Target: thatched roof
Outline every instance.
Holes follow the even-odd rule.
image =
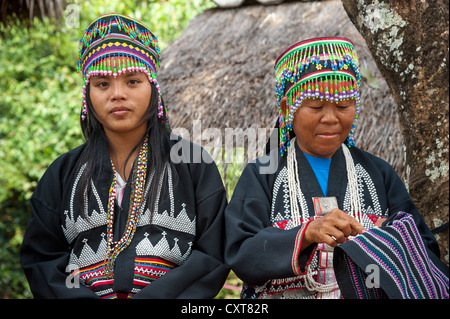
[[[378,70],[364,40],[350,21],[340,1],[324,1],[320,2],[290,2],[272,6],[255,5],[226,10],[215,8],[207,10],[192,20],[182,36],[169,45],[162,53],[162,67],[157,74],[164,96],[172,128],[185,128],[192,132],[194,120],[201,119],[202,130],[209,128],[217,128],[223,130],[227,128],[273,128],[277,113],[273,67],[276,59],[287,47],[301,40],[319,36],[342,36],[352,39],[357,49],[360,61],[369,76],[362,80],[362,109],[355,134],[356,143],[360,147],[389,161],[399,173],[403,173],[402,135],[399,127],[395,104],[388,87]],[[375,78],[370,80],[370,73]]]

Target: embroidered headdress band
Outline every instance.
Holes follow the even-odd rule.
[[[301,106],[303,100],[307,98],[331,101],[337,103],[342,100],[351,99],[356,99],[356,108],[355,121],[358,117],[360,104],[359,97],[360,81],[361,77],[359,67],[359,62],[352,42],[346,38],[318,38],[302,41],[290,47],[275,62],[276,92],[279,110],[279,122],[280,154],[284,154],[290,144],[290,134],[295,111]],[[287,109],[285,116],[281,110],[280,102],[286,96]],[[347,140],[349,146],[354,145],[353,132],[354,124]]]
[[[84,82],[83,91],[83,101],[81,118],[84,120],[87,116],[86,89],[91,76],[100,75],[109,75],[115,77],[126,72],[134,72],[138,71],[146,74],[150,82],[154,83],[158,91],[158,117],[168,122],[167,113],[162,102],[162,97],[160,88],[156,78],[157,68],[160,67],[160,50],[157,38],[147,27],[140,22],[136,20],[126,16],[115,14],[108,14],[99,17],[87,28],[79,44],[79,54],[77,64],[78,72],[82,72]]]

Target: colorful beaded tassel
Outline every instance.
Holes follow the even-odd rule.
[[[82,121],[87,118],[86,88],[89,83],[90,76],[113,76],[114,78],[126,72],[142,72],[146,74],[149,81],[155,85],[158,92],[158,117],[168,122],[167,111],[164,107],[162,100],[162,93],[156,78],[156,72],[158,67],[160,67],[160,50],[157,38],[141,23],[129,17],[115,14],[108,14],[100,17],[90,25],[79,42],[79,55],[77,65],[78,71],[82,72],[84,84],[83,89],[83,99],[81,117]]]
[[[277,60],[275,64],[276,82],[276,94],[279,110],[279,120],[280,153],[283,157],[290,144],[290,133],[295,113],[305,99],[318,99],[337,103],[343,100],[356,99],[356,113],[352,129],[347,139],[348,146],[354,146],[353,131],[360,107],[360,98],[359,91],[361,78],[358,59],[352,43],[348,39],[338,38],[318,38],[300,42],[286,50]],[[284,116],[280,106],[281,100],[286,97],[287,110]]]

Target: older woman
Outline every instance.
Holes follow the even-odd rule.
[[[448,297],[448,270],[441,266],[437,242],[414,205],[404,185],[391,166],[383,160],[355,147],[353,130],[360,108],[360,75],[358,59],[352,42],[343,38],[317,38],[300,42],[287,49],[277,60],[275,66],[279,112],[277,126],[279,133],[279,151],[274,150],[248,165],[242,175],[225,214],[227,231],[226,260],[235,272],[244,282],[242,298],[367,298],[371,297],[410,298]],[[278,169],[272,174],[265,174],[267,163],[276,163]],[[405,232],[400,226],[410,226],[412,235],[409,240],[404,240]],[[415,268],[426,269],[417,275]],[[346,269],[361,269],[350,274]]]

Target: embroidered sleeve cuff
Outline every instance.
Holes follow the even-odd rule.
[[[310,221],[309,221],[301,225],[300,229],[297,234],[295,242],[294,251],[292,257],[292,266],[293,272],[297,275],[302,275],[306,273],[306,269],[308,264],[310,263],[316,249],[316,245],[311,245],[306,248],[302,251],[300,251],[304,234],[308,225]]]

